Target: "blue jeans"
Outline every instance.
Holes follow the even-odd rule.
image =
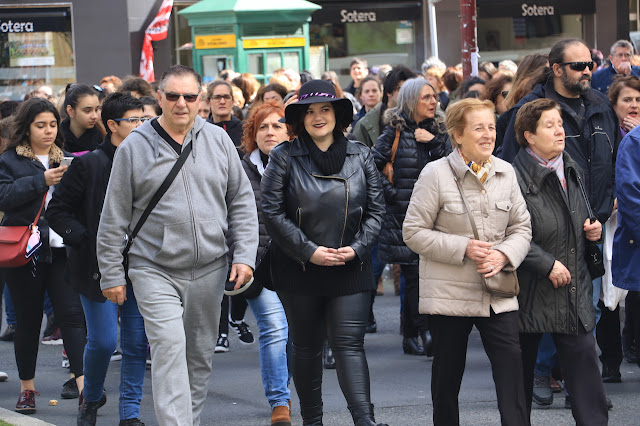
[[[543,334],[538,346],[538,350],[536,362],[534,370],[536,376],[550,376],[554,367],[555,367],[558,361],[558,357],[556,348],[552,337],[550,333]]]
[[[258,297],[246,299],[255,316],[259,330],[260,360],[262,378],[265,394],[271,407],[282,406],[288,406],[290,398],[290,392],[288,385],[290,376],[287,359],[288,325],[284,309],[278,295],[272,291],[264,288]]]
[[[5,312],[7,324],[15,325],[17,321],[16,319],[16,315],[12,299],[9,291],[8,286],[5,285],[3,292],[3,297],[5,305]],[[43,306],[45,314],[48,316],[53,313],[53,306],[51,301],[47,293],[45,293],[44,302]]]
[[[122,360],[119,407],[121,420],[140,418],[140,404],[142,397],[142,389],[146,367],[147,345],[143,319],[138,309],[135,297],[131,286],[127,286],[127,299],[120,308]],[[102,396],[105,378],[110,362],[111,355],[117,346],[118,305],[108,301],[102,303],[93,301],[82,295],[81,299],[85,315],[87,327],[87,342],[84,354],[84,399],[92,402],[99,401]]]

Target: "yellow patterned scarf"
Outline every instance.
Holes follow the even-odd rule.
[[[460,149],[457,150],[465,163],[470,169],[478,178],[483,185],[486,180],[489,172],[491,168],[491,162],[490,158],[485,161],[480,165],[472,161],[467,160],[462,153]]]

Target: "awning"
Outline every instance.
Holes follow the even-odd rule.
[[[594,14],[596,10],[595,4],[595,0],[564,0],[560,1],[554,0],[531,1],[521,0],[476,0],[477,12],[478,17],[482,18],[505,17],[521,18],[524,17],[538,17],[562,15],[578,15]]]
[[[339,3],[332,2],[314,1],[323,8],[314,12],[311,16],[313,24],[336,23],[365,23],[383,21],[415,20],[420,18],[422,1],[407,1],[376,3],[375,2],[357,3],[353,2]]]

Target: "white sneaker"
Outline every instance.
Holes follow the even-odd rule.
[[[8,376],[7,373],[0,371],[0,382],[2,382],[8,380]]]
[[[121,361],[122,359],[122,353],[119,351],[117,350],[112,353],[110,360],[112,362],[117,361]]]

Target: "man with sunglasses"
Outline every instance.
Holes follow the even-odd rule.
[[[611,46],[609,58],[611,65],[597,71],[593,74],[592,83],[593,88],[606,95],[616,75],[621,75],[625,76],[629,75],[640,76],[640,67],[636,66],[632,66],[631,61],[633,57],[634,49],[632,44],[626,40],[618,40]]]
[[[66,246],[70,248],[67,267],[71,284],[80,295],[87,326],[87,342],[84,354],[84,388],[77,419],[77,425],[95,426],[97,411],[106,401],[106,394],[103,395],[104,383],[111,357],[117,345],[118,306],[107,302],[101,291],[96,248],[96,237],[100,216],[115,152],[130,132],[141,124],[143,105],[139,100],[125,93],[114,93],[107,96],[103,104],[101,118],[107,132],[103,142],[94,151],[74,159],[57,188],[47,210],[47,218],[52,229],[62,235]],[[126,302],[120,307],[122,359],[120,395],[120,425],[143,425],[139,419],[143,384],[146,367],[146,339],[143,322],[132,291],[129,285]]]
[[[586,191],[592,208],[597,219],[603,224],[609,219],[614,206],[614,182],[615,156],[621,139],[621,135],[616,114],[607,97],[591,87],[592,72],[595,67],[589,48],[581,39],[566,39],[555,44],[551,49],[549,55],[550,71],[531,91],[506,113],[510,116],[509,124],[497,136],[496,146],[502,139],[502,150],[498,155],[511,163],[520,149],[517,143],[514,128],[515,119],[518,111],[524,104],[540,98],[548,98],[556,101],[561,108],[563,125],[565,132],[565,150],[582,169],[584,173]],[[601,285],[601,278],[593,280],[594,313],[598,322],[600,314],[597,307]],[[576,334],[585,332],[584,327],[571,331]],[[576,386],[591,386],[588,382]],[[562,318],[562,313],[558,312],[557,318]]]
[[[608,220],[613,208],[614,167],[615,155],[621,136],[616,114],[607,97],[591,87],[592,71],[595,67],[589,48],[581,39],[566,39],[555,44],[551,49],[549,55],[550,70],[533,90],[506,113],[510,116],[509,123],[504,130],[497,135],[497,146],[502,139],[502,150],[498,155],[511,163],[520,149],[517,143],[514,129],[515,117],[521,106],[536,99],[543,98],[553,99],[560,105],[566,137],[566,150],[584,171],[589,200],[597,218],[603,224]]]
[[[158,93],[162,114],[132,132],[116,152],[97,237],[102,290],[108,301],[122,305],[127,300],[125,272],[123,265],[124,238],[135,228],[154,195],[182,155],[184,161],[175,178],[148,216],[130,246],[128,275],[134,291],[150,345],[152,362],[151,373],[156,418],[160,425],[183,426],[198,425],[208,390],[222,298],[228,271],[226,236],[232,233],[234,249],[229,280],[240,286],[247,283],[252,277],[258,243],[258,224],[254,195],[233,143],[222,129],[209,125],[197,115],[201,96],[202,77],[191,68],[175,64],[161,76]]]

